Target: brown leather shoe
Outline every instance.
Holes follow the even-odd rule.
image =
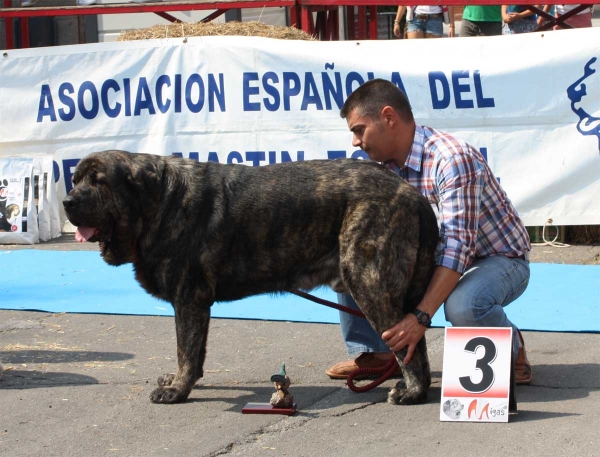
[[[530,384],[532,380],[532,371],[530,363],[527,357],[523,338],[521,332],[517,330],[520,345],[515,363],[515,380],[516,384],[524,385],[525,384]]]
[[[384,367],[395,354],[391,353],[363,353],[358,357],[356,359],[338,363],[324,372],[332,379],[347,379],[350,374],[359,368],[377,368]],[[356,376],[354,379],[362,379],[375,376],[378,377],[378,375],[361,374]],[[393,376],[396,377],[401,376],[401,369],[398,367]]]

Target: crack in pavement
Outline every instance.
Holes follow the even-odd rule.
[[[209,453],[204,457],[215,457],[230,454],[239,450],[242,446],[253,445],[257,445],[259,437],[273,435],[303,427],[316,419],[321,419],[325,417],[341,417],[354,412],[365,409],[380,403],[384,403],[385,399],[374,401],[363,404],[338,413],[326,414],[305,412],[301,412],[299,416],[288,416],[277,422],[260,428],[244,437],[237,440],[216,451]],[[332,392],[321,397],[306,408],[307,412],[311,406],[317,406],[324,399],[336,395],[345,390],[343,386]]]

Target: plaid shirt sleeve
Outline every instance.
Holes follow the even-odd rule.
[[[470,155],[455,151],[451,154],[443,154],[437,166],[436,180],[438,189],[440,221],[440,239],[436,259],[436,265],[447,267],[462,274],[472,262],[475,256],[478,225],[483,185],[483,171],[479,163]],[[464,146],[452,144],[451,148],[455,150]]]

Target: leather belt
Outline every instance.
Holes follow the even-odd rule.
[[[433,14],[416,14],[415,17],[416,19],[423,20],[427,21],[426,20],[434,18],[442,17],[444,15],[441,13],[437,13]]]
[[[529,253],[517,256],[516,256],[505,254],[497,254],[499,255],[503,255],[508,258],[513,259],[520,259],[529,261]],[[474,260],[480,260],[485,258],[487,257],[475,257]]]
[[[508,256],[506,257],[515,259],[519,258],[517,259],[527,260],[526,256],[524,255],[520,255],[518,256]]]

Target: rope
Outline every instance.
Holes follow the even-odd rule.
[[[353,392],[362,393],[371,390],[384,382],[394,374],[398,368],[398,363],[395,357],[392,357],[384,367],[376,368],[359,368],[351,373],[350,374],[347,379],[347,385]],[[354,379],[357,375],[367,374],[371,375],[376,374],[380,374],[382,375],[369,384],[359,387],[354,384]]]
[[[395,357],[392,357],[388,363],[384,366],[379,368],[359,368],[351,373],[347,379],[347,385],[353,392],[361,393],[369,391],[386,381],[395,373],[398,368],[398,363]],[[314,296],[299,290],[292,290],[290,293],[322,305],[360,317],[365,318],[365,316],[361,311],[331,302]],[[377,379],[370,383],[363,386],[356,386],[354,383],[354,377],[365,374],[373,375],[382,374]]]
[[[550,217],[545,223],[542,230],[542,235],[543,243],[530,243],[534,246],[545,246],[547,245],[553,247],[560,248],[564,248],[569,247],[571,245],[555,241],[559,238],[559,230],[560,229],[556,228],[556,235],[553,240],[549,241],[546,238],[546,226],[556,227],[553,225],[553,221]]]
[[[365,318],[365,316],[361,311],[331,302],[298,290],[294,290],[289,292],[290,293],[320,304],[329,307],[334,308],[347,313],[363,318]]]

